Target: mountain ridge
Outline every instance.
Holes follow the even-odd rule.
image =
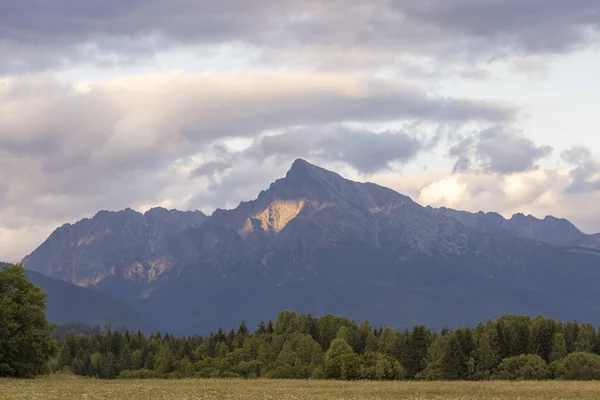
[[[22,261],[24,267],[59,279],[66,280],[81,286],[90,286],[110,275],[114,275],[119,267],[126,268],[126,272],[133,279],[151,281],[174,262],[169,245],[169,235],[182,229],[200,227],[207,217],[199,211],[187,211],[169,210],[158,207],[149,210],[143,214],[129,208],[115,212],[101,210],[91,218],[85,218],[74,224],[65,224],[53,232],[48,239],[37,251],[25,257]],[[122,254],[116,257],[111,257],[116,247]],[[50,266],[45,269],[33,267],[43,263]],[[90,272],[94,275],[81,276],[82,272]],[[94,253],[93,258],[88,256],[90,252]]]
[[[466,323],[507,313],[543,313],[547,315],[589,318],[597,312],[595,291],[591,283],[600,281],[600,253],[592,248],[571,249],[539,240],[567,242],[577,236],[574,225],[547,219],[554,228],[529,229],[515,218],[515,227],[500,216],[489,216],[421,206],[407,196],[376,184],[355,182],[302,160],[296,160],[284,177],[275,181],[254,200],[242,202],[232,210],[217,210],[210,216],[198,217],[193,224],[181,223],[182,213],[175,211],[156,227],[159,246],[150,252],[154,228],[139,228],[142,217],[130,211],[124,214],[102,214],[92,230],[72,230],[85,252],[72,251],[73,237],[52,237],[24,260],[27,267],[65,279],[71,279],[126,302],[138,313],[159,327],[178,333],[192,333],[232,324],[243,319],[256,322],[286,308],[315,313],[339,313],[358,319],[369,317],[375,321],[412,325],[419,323],[437,326],[450,318]],[[151,276],[152,267],[161,256],[168,260]],[[113,217],[121,223],[102,230]],[[80,279],[80,273],[97,273]]]
[[[434,210],[444,215],[455,218],[465,225],[489,233],[504,233],[521,238],[532,239],[559,246],[576,246],[600,249],[600,234],[586,234],[580,230],[569,220],[548,215],[541,219],[521,213],[516,213],[510,218],[506,218],[495,212],[479,212],[475,213],[441,207]]]

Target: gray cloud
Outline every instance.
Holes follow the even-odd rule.
[[[197,167],[191,172],[191,177],[197,177],[212,176],[218,173],[221,173],[233,167],[233,162],[229,160],[212,160],[208,161]]]
[[[285,169],[289,167],[295,158],[301,157],[322,165],[349,165],[362,174],[371,175],[379,171],[389,168],[392,163],[407,163],[422,151],[426,151],[432,139],[412,135],[401,131],[393,132],[388,131],[377,133],[365,130],[354,130],[336,126],[320,128],[299,128],[291,129],[281,134],[264,136],[256,140],[253,146],[243,152],[231,153],[227,158],[233,161],[235,166],[216,179],[207,174],[203,176],[209,183],[204,190],[196,194],[185,204],[185,208],[235,207],[241,201],[255,198],[259,192],[267,187],[269,183],[282,176]]]
[[[457,35],[477,38],[491,42],[497,46],[526,53],[564,52],[584,44],[586,40],[586,30],[596,30],[600,24],[600,2],[585,0],[566,1],[562,0],[510,0],[496,1],[458,0],[449,2],[444,0],[416,1],[396,0],[392,3],[407,15],[409,19],[419,21],[446,32],[451,32]]]
[[[425,142],[401,132],[384,132],[376,134],[364,131],[357,131],[343,130],[330,137],[324,138],[320,143],[320,148],[317,152],[323,158],[347,163],[362,173],[367,174],[390,168],[390,163],[395,161],[406,162],[413,159],[425,146]]]
[[[592,160],[592,154],[590,149],[586,147],[580,146],[574,146],[569,149],[565,150],[561,153],[561,158],[566,162],[570,164],[578,164],[588,162]]]
[[[496,126],[485,130],[473,137],[467,137],[463,139],[449,149],[449,156],[457,159],[454,168],[454,172],[465,172],[475,165],[485,172],[508,174],[533,170],[538,168],[537,162],[551,154],[553,149],[549,146],[538,146],[531,140],[519,133],[500,126]]]
[[[468,171],[471,167],[472,163],[470,159],[470,150],[474,143],[474,139],[471,137],[467,137],[462,139],[457,143],[450,147],[448,153],[450,157],[457,159],[453,168],[453,173],[458,173]]]
[[[393,62],[393,58],[406,52],[438,57],[474,56],[482,59],[514,53],[525,54],[565,52],[586,44],[586,32],[597,31],[600,20],[600,2],[585,0],[514,0],[494,1],[458,0],[450,2],[445,0],[375,0],[367,3],[357,0],[326,2],[315,0],[293,1],[197,0],[114,0],[75,2],[68,0],[21,0],[0,3],[0,50],[4,56],[0,69],[8,70],[31,69],[91,62],[106,64],[127,62],[178,46],[208,46],[226,43],[240,43],[261,48],[268,59],[292,62],[312,53],[311,62],[332,64],[331,57],[340,58],[359,67],[356,61],[375,57],[379,62]]]
[[[542,158],[549,156],[553,149],[549,146],[537,146],[534,142],[520,134],[496,128],[483,131],[480,135],[479,140],[476,146],[476,150],[478,157],[482,160],[484,169],[491,172],[496,172],[509,174],[512,173],[535,169],[537,167],[535,163]]]
[[[210,183],[202,190],[198,192],[182,205],[183,208],[189,209],[193,209],[197,208],[202,209],[208,214],[219,208],[223,209],[236,207],[242,201],[247,201],[254,198],[272,182],[277,179],[282,177],[286,167],[289,167],[292,158],[284,160],[288,165],[282,165],[281,160],[276,160],[272,158],[264,160],[256,160],[249,158],[243,157],[236,160],[236,167],[229,170],[219,179],[210,179]]]
[[[516,111],[509,106],[465,100],[443,99],[430,96],[418,88],[400,85],[395,81],[364,78],[350,75],[324,74],[264,73],[196,75],[178,73],[172,74],[130,77],[75,87],[44,75],[23,76],[4,79],[0,87],[0,194],[0,231],[58,225],[92,215],[99,209],[118,209],[166,203],[167,206],[182,207],[199,191],[207,190],[208,185],[219,185],[220,179],[209,179],[215,174],[229,176],[242,165],[218,144],[228,140],[259,138],[270,132],[293,132],[299,125],[311,132],[325,132],[329,127],[355,121],[367,124],[380,122],[422,120],[432,124],[449,123],[460,125],[470,121],[510,121]],[[408,159],[421,149],[422,144],[406,135],[388,132],[377,136],[367,132],[335,130],[320,138],[321,150],[301,136],[285,147],[286,136],[260,139],[264,152],[292,158],[313,153],[321,160],[348,162],[363,172],[376,171],[395,161]],[[201,207],[205,212],[220,199],[220,195]],[[256,164],[263,159],[248,159]],[[248,194],[241,186],[238,193]],[[215,187],[208,192],[221,192]]]
[[[361,173],[370,174],[390,168],[390,164],[394,162],[406,163],[411,160],[420,152],[427,148],[429,140],[400,131],[396,132],[388,131],[378,133],[365,130],[354,130],[342,127],[332,127],[323,129],[295,129],[282,134],[263,137],[247,152],[250,157],[257,159],[263,159],[269,157],[288,159],[295,156],[305,157],[324,162],[342,162],[351,166]]]
[[[570,173],[571,181],[565,190],[568,193],[576,194],[581,193],[586,193],[600,190],[600,162],[594,159],[590,150],[586,147],[579,146],[575,146],[561,153],[561,158],[573,167]]]

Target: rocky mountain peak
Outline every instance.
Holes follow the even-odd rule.
[[[289,170],[286,175],[286,179],[295,180],[312,180],[319,181],[322,183],[331,183],[334,179],[344,180],[346,179],[336,173],[314,165],[302,159],[296,159]]]

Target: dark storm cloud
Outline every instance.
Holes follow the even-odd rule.
[[[244,0],[97,0],[83,1],[61,0],[22,0],[0,2],[0,49],[3,55],[0,67],[5,70],[31,69],[91,61],[105,63],[125,61],[180,45],[202,46],[229,43],[239,43],[257,46],[269,53],[299,55],[294,49],[303,48],[318,60],[342,49],[348,54],[357,51],[361,59],[405,52],[446,57],[462,54],[480,57],[500,56],[517,52],[522,54],[564,52],[585,44],[591,33],[596,32],[600,21],[600,2],[593,0],[514,0],[492,1],[468,0],[375,0],[368,2],[349,0],[326,2],[315,0],[248,1]]]
[[[465,172],[475,165],[484,172],[508,174],[533,170],[538,168],[537,162],[551,154],[553,149],[549,146],[538,146],[531,140],[519,133],[502,127],[497,126],[483,131],[473,137],[467,137],[461,140],[449,149],[449,157],[457,159],[454,168],[454,172]]]

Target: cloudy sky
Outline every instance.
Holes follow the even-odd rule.
[[[142,211],[155,205],[184,209],[200,209],[207,213],[251,199],[275,179],[284,175],[294,158],[301,157],[356,180],[377,182],[405,193],[422,204],[498,212],[508,216],[516,212],[567,217],[588,233],[600,231],[600,78],[600,1],[594,0],[230,0],[21,0],[0,2],[0,258],[15,262],[31,251],[57,226],[94,215],[100,209],[116,210],[131,207]]]

